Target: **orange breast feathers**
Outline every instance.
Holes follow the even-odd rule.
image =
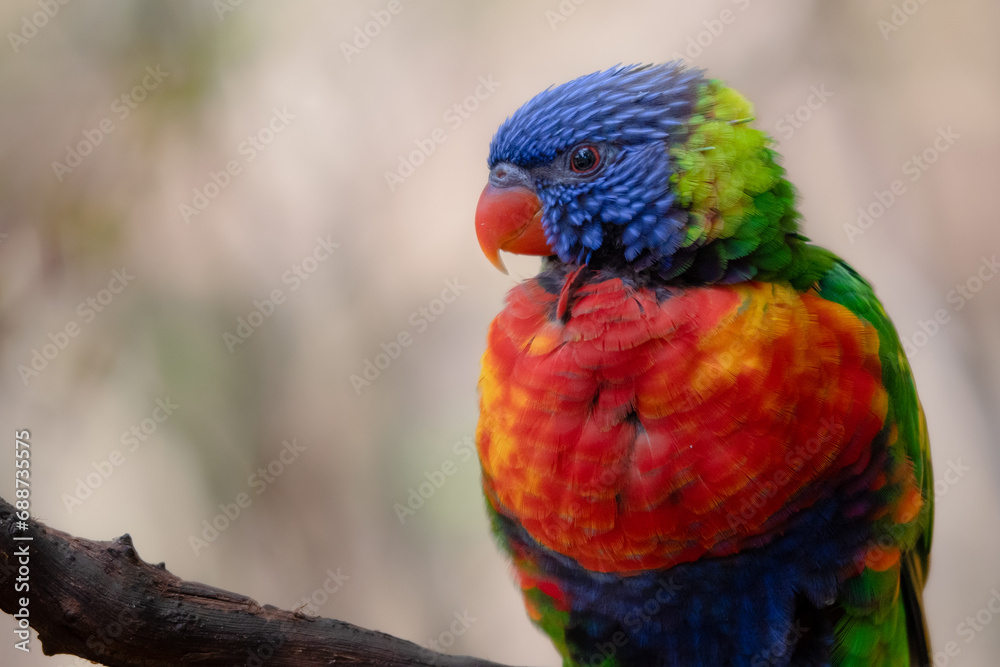
[[[882,385],[877,332],[844,307],[778,284],[754,283],[661,291],[632,287],[617,278],[587,283],[576,291],[567,321],[556,319],[557,297],[533,279],[511,290],[505,308],[490,326],[480,382],[481,416],[476,436],[487,497],[497,510],[517,519],[537,541],[595,571],[624,572],[666,567],[707,555],[725,555],[778,530],[790,513],[813,502],[831,481],[867,466],[872,441],[885,422],[888,398]]]

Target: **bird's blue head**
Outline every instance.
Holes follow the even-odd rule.
[[[503,271],[499,249],[521,254],[555,255],[564,263],[649,271],[670,278],[697,264],[701,251],[715,239],[733,237],[743,221],[768,211],[755,208],[756,196],[772,189],[780,178],[780,168],[773,163],[764,134],[748,126],[753,110],[743,98],[717,81],[707,81],[700,70],[686,69],[676,62],[657,66],[618,66],[547,89],[523,105],[500,126],[491,143],[488,164],[491,172],[477,209],[477,234],[486,256]],[[728,252],[720,247],[712,251],[713,260],[695,268],[710,275],[702,279],[722,280],[736,265],[715,256]],[[744,243],[739,251],[755,247]]]

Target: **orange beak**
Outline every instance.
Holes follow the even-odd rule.
[[[507,270],[498,254],[500,250],[518,254],[547,256],[554,253],[547,243],[541,222],[542,207],[537,195],[528,187],[519,184],[508,187],[494,185],[491,181],[484,189],[477,205],[475,222],[477,235],[482,250],[487,258],[497,269],[506,274]]]

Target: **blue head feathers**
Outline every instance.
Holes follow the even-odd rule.
[[[526,170],[543,205],[542,222],[546,237],[555,254],[564,262],[626,264],[639,268],[655,265],[665,271],[683,239],[689,213],[676,203],[671,188],[672,165],[669,148],[687,137],[687,123],[694,111],[702,73],[673,63],[657,66],[618,66],[547,89],[522,106],[501,125],[490,144],[489,168],[505,162]]]

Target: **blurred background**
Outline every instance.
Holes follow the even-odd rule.
[[[610,65],[684,58],[744,92],[756,105],[757,125],[773,134],[801,198],[808,236],[848,258],[876,287],[906,344],[929,419],[938,494],[933,564],[925,601],[939,665],[994,665],[1000,650],[1000,622],[988,605],[1000,596],[1000,336],[1000,231],[997,199],[1000,5],[991,0],[887,1],[537,2],[193,2],[10,0],[0,5],[0,202],[0,417],[7,435],[0,494],[12,498],[13,429],[31,429],[33,513],[54,527],[97,540],[131,532],[140,556],[181,575],[286,608],[299,607],[429,645],[511,664],[558,665],[556,653],[527,620],[506,566],[489,537],[471,444],[477,417],[476,377],[486,329],[508,289],[537,270],[537,260],[510,257],[511,277],[499,274],[482,258],[473,231],[473,210],[486,177],[487,142],[502,119],[543,88]],[[0,618],[0,664],[75,665],[82,660],[13,650],[10,616]]]

